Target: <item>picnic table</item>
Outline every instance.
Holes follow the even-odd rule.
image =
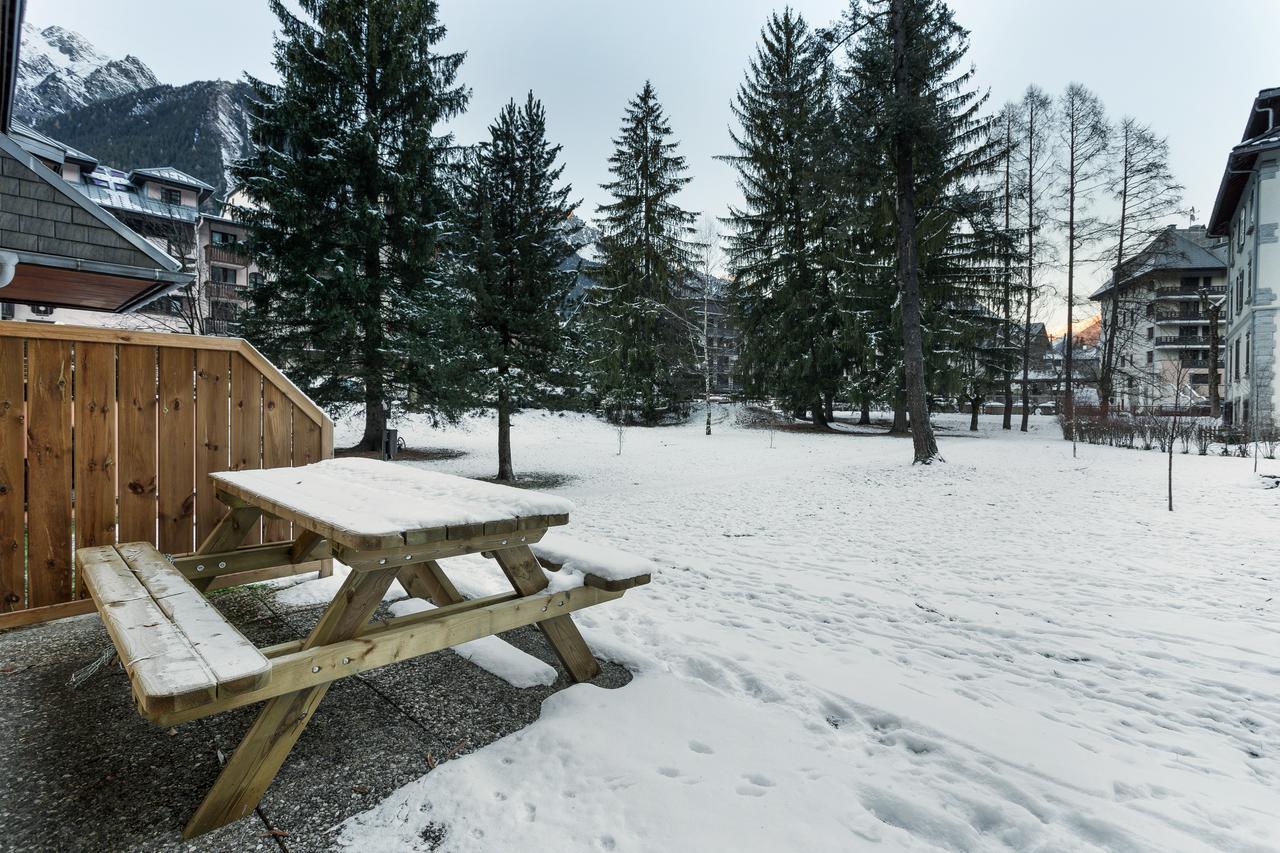
[[[128,674],[140,714],[165,727],[258,702],[262,709],[183,832],[188,839],[251,814],[334,680],[530,624],[539,626],[572,680],[584,682],[600,670],[569,614],[621,596],[629,588],[650,581],[648,561],[547,531],[567,523],[572,503],[558,497],[377,460],[336,458],[301,467],[225,472],[209,475],[227,512],[194,554],[169,559],[147,542],[79,549],[76,562]],[[239,633],[203,595],[219,576],[334,557],[352,569],[308,636],[260,650]],[[494,559],[510,583],[513,591],[474,599],[463,598],[438,561],[476,552]],[[412,595],[433,601],[435,609],[371,623],[370,618],[395,579]],[[242,545],[264,516],[292,524],[293,540],[259,545]],[[544,568],[566,572],[551,590]]]

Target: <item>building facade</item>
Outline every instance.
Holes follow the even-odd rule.
[[[7,319],[85,323],[210,335],[236,334],[238,316],[248,297],[248,290],[257,278],[257,270],[243,250],[247,230],[227,215],[227,205],[220,215],[201,209],[208,206],[213,187],[173,167],[138,168],[127,172],[99,163],[96,159],[25,126],[13,124],[10,135],[27,152],[60,177],[64,183],[162,251],[181,262],[183,271],[194,277],[191,284],[150,302],[132,314],[109,316],[73,311],[53,304],[17,305],[0,309]]]
[[[1274,431],[1280,424],[1280,384],[1277,380],[1277,356],[1280,351],[1280,195],[1280,130],[1275,113],[1280,109],[1280,87],[1260,91],[1250,111],[1241,143],[1230,151],[1210,221],[1209,232],[1228,241],[1227,287],[1222,309],[1225,319],[1227,381],[1223,413],[1224,423],[1257,433]]]
[[[1098,352],[1105,355],[1110,335],[1114,377],[1110,405],[1122,411],[1165,413],[1176,411],[1209,414],[1212,394],[1211,384],[1212,352],[1215,345],[1218,353],[1217,381],[1220,395],[1224,376],[1225,327],[1221,316],[1211,329],[1214,302],[1225,294],[1227,278],[1226,242],[1209,234],[1205,226],[1168,227],[1122,267],[1118,296],[1114,291],[1114,278],[1090,296],[1099,303],[1102,321]]]

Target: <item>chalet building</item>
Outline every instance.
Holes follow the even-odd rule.
[[[1218,382],[1221,389],[1225,335],[1220,317],[1216,330],[1210,328],[1212,304],[1226,292],[1227,266],[1225,242],[1209,234],[1204,225],[1181,229],[1171,225],[1152,239],[1145,248],[1125,264],[1120,277],[1118,298],[1113,291],[1115,276],[1089,297],[1100,305],[1102,320],[1099,351],[1104,352],[1109,331],[1114,328],[1115,375],[1111,406],[1130,412],[1169,412],[1175,409],[1209,414],[1211,347],[1216,343],[1219,354]]]
[[[19,132],[15,132],[11,113],[17,70],[23,4],[11,0],[0,0],[0,320],[16,314],[16,306],[35,307],[47,314],[55,310],[80,309],[96,312],[128,313],[147,307],[194,280],[179,262],[93,202],[62,174],[79,176],[83,168],[91,168],[91,158],[65,148],[54,157]]]
[[[1280,233],[1280,179],[1276,178],[1280,161],[1280,125],[1275,114],[1280,108],[1280,87],[1260,91],[1248,114],[1242,141],[1230,151],[1209,224],[1209,233],[1227,241],[1227,284],[1222,311],[1225,319],[1226,389],[1222,416],[1226,423],[1255,431],[1273,431],[1280,421],[1280,382],[1277,378],[1277,354],[1280,348]]]
[[[237,319],[257,272],[242,250],[246,234],[245,228],[228,217],[204,211],[214,190],[206,183],[173,167],[136,168],[127,172],[99,163],[95,158],[16,122],[10,130],[13,140],[71,188],[167,254],[180,260],[184,271],[195,276],[191,286],[151,302],[131,316],[104,322],[109,325],[202,334],[223,335],[234,333]],[[10,318],[83,323],[104,323],[103,318],[69,313],[51,304],[8,309]]]

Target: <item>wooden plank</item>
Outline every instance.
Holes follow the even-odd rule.
[[[13,611],[5,613],[0,612],[0,631],[27,626],[69,617],[93,613],[97,610],[92,599],[83,599],[46,606]]]
[[[0,339],[0,620],[5,614],[26,609],[25,578],[26,549],[25,508],[25,342],[18,338]]]
[[[552,646],[558,658],[575,681],[580,682],[587,681],[597,676],[600,671],[599,666],[568,614],[540,621],[538,625]],[[529,547],[522,545],[494,550],[494,557],[515,589],[523,596],[530,596],[547,588],[548,581]]]
[[[242,692],[262,687],[270,676],[270,664],[260,651],[220,614],[190,582],[148,543],[128,543],[117,546],[117,551],[163,613],[184,636],[216,678],[218,695]]]
[[[196,414],[195,489],[196,543],[203,542],[221,518],[225,508],[217,499],[214,488],[208,478],[210,473],[228,470],[230,465],[229,414],[229,353],[200,349],[196,354]]]
[[[117,471],[117,491],[119,520],[118,541],[156,541],[157,519],[156,489],[157,485],[157,399],[156,348],[147,346],[121,346],[118,351],[118,392],[117,415],[118,430]]]
[[[77,564],[98,607],[98,611],[130,678],[140,713],[152,720],[159,714],[169,714],[212,702],[216,697],[216,678],[181,633],[175,628],[113,548],[99,547],[77,552]]]
[[[190,838],[243,817],[254,809],[323,698],[329,686],[327,682],[278,696],[267,702],[184,830],[184,838]],[[366,623],[394,578],[396,568],[373,572],[349,574],[334,600],[304,643],[304,650],[348,640]]]
[[[263,382],[263,452],[262,467],[267,468],[287,467],[292,464],[292,449],[291,445],[293,406],[283,392],[275,385],[269,382]],[[263,523],[263,539],[267,542],[281,541],[292,538],[291,525],[287,520],[277,518]]]
[[[102,343],[77,343],[75,350],[74,426],[75,458],[74,507],[76,548],[110,545],[116,541],[116,463],[116,351],[114,345]],[[76,598],[87,598],[89,593],[82,579],[77,578]]]
[[[195,483],[194,478],[195,428],[194,356],[191,350],[163,346],[159,351],[158,472],[157,484],[159,528],[158,545],[165,553],[190,553],[194,548]]]
[[[71,427],[72,365],[71,344],[61,341],[34,340],[28,344],[28,415],[27,419],[28,463],[27,505],[28,515],[28,605],[35,607],[72,600],[72,517],[71,513],[72,437]]]
[[[196,551],[197,556],[230,551],[237,549],[245,538],[258,529],[262,511],[255,507],[247,506],[229,508],[223,518]],[[215,578],[198,575],[192,582],[200,592],[207,592]]]
[[[546,531],[524,531],[516,534],[482,535],[469,540],[443,540],[415,546],[401,545],[391,548],[372,550],[353,549],[340,542],[330,540],[332,555],[354,569],[365,570],[387,564],[403,565],[466,555],[537,542]]]
[[[241,356],[232,356],[231,369],[231,404],[230,413],[231,461],[230,470],[235,471],[262,468],[261,440],[262,420],[262,377],[260,372]],[[261,525],[257,524],[244,540],[246,544],[257,544],[261,542]]]
[[[505,598],[498,596],[467,602],[456,610],[451,607],[396,618],[363,629],[352,639],[301,650],[292,642],[262,650],[273,662],[271,680],[264,689],[217,699],[207,707],[190,709],[157,719],[160,725],[174,725],[279,696],[284,692],[318,685],[513,629],[543,621],[547,612],[567,614],[621,597],[623,593],[580,587],[531,597]]]
[[[651,575],[647,573],[629,578],[619,579],[606,579],[593,574],[586,574],[584,578],[584,584],[589,587],[609,591],[621,591],[650,583]]]
[[[298,560],[293,558],[294,543],[270,543],[215,553],[211,552],[174,557],[171,563],[189,579],[214,577],[241,572],[314,561],[328,554],[327,545],[323,545],[321,539],[311,543],[309,549],[300,552]]]

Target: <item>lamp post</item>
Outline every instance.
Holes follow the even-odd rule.
[[[1208,379],[1210,414],[1215,419],[1219,417],[1221,406],[1220,402],[1218,373],[1219,369],[1219,321],[1221,304],[1212,304],[1207,286],[1202,283],[1197,292],[1201,313],[1207,317],[1209,324],[1209,368]]]

